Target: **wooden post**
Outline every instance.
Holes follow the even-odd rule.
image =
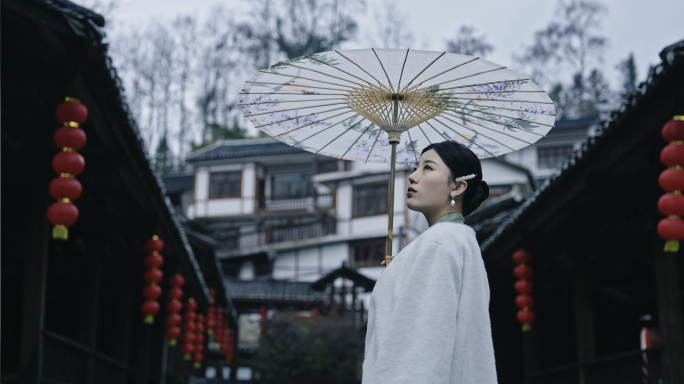
[[[575,323],[576,346],[577,360],[579,364],[595,358],[594,318],[593,313],[593,303],[591,291],[591,285],[586,268],[576,267],[574,277],[574,301]],[[578,374],[579,384],[586,384],[591,383],[590,377],[585,367],[580,366]]]
[[[45,308],[45,297],[47,266],[49,227],[46,215],[48,204],[48,183],[50,170],[46,156],[39,156],[33,171],[32,193],[29,199],[30,204],[28,233],[30,241],[28,245],[24,265],[23,307],[21,315],[22,327],[20,333],[21,341],[19,361],[19,382],[27,384],[37,384],[41,382],[42,369],[43,339]]]
[[[538,357],[537,332],[534,324],[531,331],[526,332],[522,332],[523,344],[523,365],[525,381],[525,384],[529,384],[529,375],[537,370],[538,370]]]
[[[664,252],[664,240],[657,238],[655,242],[654,262],[657,293],[658,314],[660,331],[663,345],[663,373],[666,384],[679,384],[684,383],[684,336],[683,331],[684,323],[682,314],[681,297],[679,286],[679,265],[678,258],[682,257],[681,251],[676,253]]]

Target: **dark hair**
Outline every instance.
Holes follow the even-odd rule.
[[[478,158],[470,149],[463,145],[452,141],[443,141],[443,142],[431,144],[424,148],[421,155],[427,151],[434,149],[450,170],[452,181],[459,177],[475,174],[474,178],[467,181],[468,186],[464,194],[462,211],[463,217],[467,216],[477,209],[484,200],[488,198],[489,194],[489,188],[486,182],[482,180],[482,171],[481,164]]]

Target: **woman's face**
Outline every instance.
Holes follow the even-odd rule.
[[[435,150],[429,150],[422,154],[413,172],[409,177],[409,186],[407,192],[407,205],[409,209],[429,215],[450,208],[451,194],[454,190],[457,194],[456,199],[466,188],[461,188],[460,183],[451,182],[451,173],[448,167],[442,160]]]

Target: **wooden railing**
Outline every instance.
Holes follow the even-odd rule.
[[[336,220],[329,216],[326,220],[317,222],[283,227],[266,227],[258,230],[228,235],[221,233],[215,233],[213,237],[219,241],[218,251],[231,251],[243,249],[255,248],[264,245],[282,243],[292,241],[300,241],[324,236],[334,234],[336,230]]]
[[[256,196],[256,210],[261,212],[266,211],[293,211],[297,210],[314,211],[324,209],[329,209],[334,207],[332,194],[321,194],[313,196],[303,197],[279,196]]]

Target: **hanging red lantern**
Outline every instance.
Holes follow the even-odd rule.
[[[178,288],[182,287],[185,283],[185,279],[179,274],[177,273],[176,275],[172,276],[169,280],[169,285],[173,287],[178,287]]]
[[[176,314],[182,310],[182,304],[178,301],[179,300],[175,298],[167,304],[167,312],[171,313]]]
[[[669,167],[673,167],[680,166],[684,165],[684,145],[674,144],[669,144],[661,150],[660,158],[661,162],[665,165]]]
[[[679,116],[674,116],[673,120],[668,121],[664,126],[661,132],[663,137],[666,140],[670,142],[684,141],[684,116],[678,115]]]
[[[180,315],[179,315],[176,313],[172,313],[167,316],[166,321],[167,325],[172,326],[176,326],[180,324],[182,320]]]
[[[190,343],[185,343],[182,348],[182,351],[186,360],[190,360],[191,356],[195,349],[195,348],[194,344]]]
[[[193,311],[186,311],[186,312],[183,316],[184,320],[187,321],[195,321],[197,317],[196,313]]]
[[[151,285],[146,286],[143,290],[143,296],[148,299],[151,300],[155,300],[161,296],[162,292],[162,291],[161,287],[160,287],[154,283],[149,284]]]
[[[169,341],[169,345],[171,346],[175,346],[177,342],[176,343],[176,339],[180,336],[181,331],[179,330],[181,329],[176,326],[171,326],[166,329],[165,336]]]
[[[531,330],[531,324],[535,322],[535,314],[533,311],[529,310],[523,310],[525,309],[518,311],[517,315],[517,319],[522,325],[523,323],[523,331],[527,331]]]
[[[199,343],[203,343],[205,341],[205,337],[200,333],[198,334],[197,335],[196,342]]]
[[[531,262],[531,255],[528,251],[524,250],[519,250],[514,253],[512,258],[513,260],[516,264],[527,263]]]
[[[190,332],[184,334],[182,340],[186,343],[195,343],[197,339],[197,337],[194,333]]]
[[[673,215],[680,216],[684,216],[684,196],[680,194],[669,193],[662,195],[658,202],[658,208],[660,212],[664,215],[668,216]]]
[[[197,329],[196,324],[192,321],[186,321],[183,326],[183,331],[188,332],[195,332]]]
[[[659,223],[657,227],[658,234],[665,240],[674,240],[678,241],[684,239],[684,220],[677,218],[663,218]]]
[[[533,292],[534,287],[533,283],[527,280],[520,280],[515,283],[514,287],[516,291],[517,292],[521,294],[528,294]]]
[[[158,283],[162,280],[163,276],[163,274],[160,270],[153,267],[147,271],[146,272],[144,276],[145,281],[149,283]]]
[[[660,160],[670,168],[662,172],[658,179],[660,187],[669,192],[661,197],[658,202],[658,208],[660,212],[668,217],[660,221],[657,226],[657,232],[665,241],[664,252],[677,252],[679,248],[679,241],[684,239],[684,222],[678,217],[684,215],[684,197],[680,194],[684,187],[684,116],[676,116],[662,128],[662,135],[670,143],[661,151]]]
[[[659,177],[658,182],[661,188],[667,191],[680,191],[684,190],[684,170],[669,168],[662,172]]]
[[[164,245],[163,241],[159,239],[159,237],[155,235],[151,239],[146,242],[145,247],[146,251],[149,253],[157,252],[157,253],[162,251],[164,247]]]
[[[68,199],[70,201],[74,201],[78,199],[81,195],[82,191],[82,187],[80,182],[74,178],[64,177],[57,177],[50,182],[49,190],[52,197],[58,200]]]
[[[179,287],[183,285],[184,281],[180,275],[177,274],[169,278],[169,284],[172,288],[168,291],[167,296],[170,300],[167,306],[167,317],[166,322],[170,329],[173,328],[177,328],[180,335],[180,330],[178,327],[182,320],[181,316],[177,313],[182,310],[183,306],[179,301],[183,295],[183,291]],[[153,256],[160,258],[162,257],[157,254],[150,254],[146,260],[146,265],[150,266],[161,266],[160,262],[156,260],[150,261],[150,257]],[[167,338],[170,340],[168,345],[175,346],[176,344],[176,339],[178,335],[172,338],[168,338],[168,329],[167,332]]]
[[[168,298],[173,300],[174,299],[179,300],[182,298],[183,294],[183,290],[177,287],[173,287],[168,291],[167,296]],[[181,307],[180,309],[175,312],[179,312],[182,309],[182,304],[179,304]]]
[[[85,132],[81,129],[76,127],[70,126],[65,126],[58,129],[55,134],[54,137],[55,144],[60,148],[70,148],[74,150],[78,150],[82,148],[86,143],[86,137]]]
[[[147,300],[142,303],[141,310],[144,315],[145,315],[144,322],[148,324],[153,324],[153,317],[159,310],[159,305],[157,301],[151,300]]]
[[[160,268],[163,264],[163,258],[161,255],[157,254],[151,254],[146,257],[145,261],[145,265],[150,268],[153,267]]]
[[[196,343],[195,346],[195,350],[200,353],[204,351],[204,347],[203,344],[199,343]]]
[[[514,268],[514,274],[517,278],[522,279],[528,279],[532,277],[533,273],[532,269],[529,266],[525,265],[520,265]]]
[[[52,165],[54,170],[60,175],[75,176],[79,175],[84,169],[85,165],[85,161],[83,157],[79,154],[75,152],[67,151],[62,151],[57,154],[53,159]]]
[[[194,363],[194,367],[195,369],[199,369],[201,367],[201,363],[203,359],[203,357],[202,353],[198,352],[195,352],[192,358],[192,359]]]
[[[194,300],[193,298],[189,298],[187,302],[185,303],[184,307],[186,311],[192,311],[196,310],[197,306],[197,304]]]
[[[516,297],[516,298],[515,302],[518,307],[522,309],[527,308],[533,308],[535,303],[533,297],[527,294],[521,294]]]
[[[68,228],[76,222],[79,216],[79,212],[76,206],[67,201],[63,202],[58,202],[54,203],[48,208],[47,215],[48,220],[54,225],[53,230],[53,238],[57,239],[66,240],[68,239]]]
[[[66,97],[64,102],[60,103],[56,109],[55,113],[57,120],[61,122],[66,124],[71,122],[76,123],[76,126],[83,123],[87,119],[88,113],[87,109],[78,99],[70,97]]]

